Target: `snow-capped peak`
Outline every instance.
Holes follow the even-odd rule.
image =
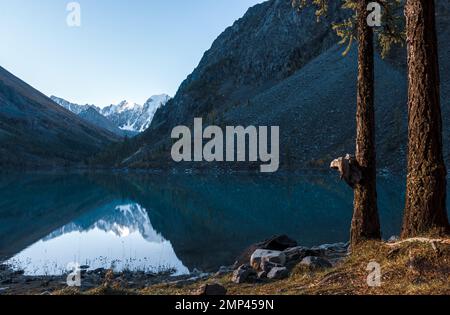
[[[116,126],[122,130],[137,133],[145,131],[150,125],[156,112],[160,107],[165,106],[171,97],[165,94],[155,95],[149,98],[143,106],[136,103],[125,100],[117,104],[113,104],[102,109],[99,108],[92,105],[81,105],[73,104],[57,97],[51,97],[55,102],[64,107],[79,115],[88,108],[96,109],[95,110],[105,117]]]
[[[118,113],[123,112],[129,110],[133,111],[138,110],[142,108],[142,106],[138,104],[124,100],[116,106],[117,110]]]
[[[142,132],[146,130],[150,125],[158,109],[166,105],[167,103],[171,98],[171,97],[165,94],[160,94],[162,95],[157,95],[150,97],[144,105],[143,108],[141,124],[140,128],[140,132]]]
[[[153,103],[153,104],[157,103],[156,104],[164,105],[172,98],[168,95],[166,94],[162,94],[160,95],[155,95],[149,98],[145,104],[144,105]]]

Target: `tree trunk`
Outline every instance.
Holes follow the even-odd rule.
[[[406,200],[402,237],[406,238],[433,233],[441,234],[450,232],[446,208],[446,170],[443,157],[442,146],[442,123],[440,103],[440,92],[439,71],[434,0],[408,0],[405,7],[408,56],[409,86],[408,90],[409,96],[408,102],[409,118],[408,169]]]
[[[351,243],[352,247],[364,240],[371,239],[380,239],[381,235],[377,204],[376,175],[375,123],[374,98],[374,56],[373,31],[367,22],[368,13],[367,8],[369,0],[360,0],[357,8],[358,22],[358,71],[357,106],[357,126],[356,159],[361,169],[362,177],[362,181],[355,186],[354,194],[354,211],[351,229]]]

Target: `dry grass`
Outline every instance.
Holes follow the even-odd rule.
[[[330,269],[314,272],[299,265],[295,267],[288,279],[278,281],[253,284],[234,284],[231,280],[231,275],[215,277],[189,285],[175,284],[162,284],[151,286],[141,290],[125,289],[120,282],[115,282],[107,276],[102,286],[84,292],[71,288],[64,289],[53,293],[59,295],[75,295],[79,294],[94,295],[191,295],[204,283],[219,283],[226,287],[229,295],[450,295],[450,249],[449,240],[427,242],[422,239],[396,243],[367,242],[354,249],[352,254],[335,267]],[[370,273],[367,269],[369,262],[377,262],[381,267],[381,287],[370,287],[367,283],[367,278]]]
[[[406,242],[393,245],[377,242],[368,242],[355,249],[349,257],[334,268],[318,272],[312,272],[299,266],[295,268],[289,278],[281,281],[252,284],[242,284],[238,285],[231,282],[231,276],[214,278],[191,285],[186,286],[170,284],[154,285],[138,292],[142,294],[155,295],[173,295],[192,294],[201,284],[217,282],[225,286],[231,295],[381,295],[450,295],[450,247],[447,241],[442,243]],[[368,264],[373,261],[381,265],[382,279],[381,287],[369,287],[366,280],[371,271],[367,271]]]

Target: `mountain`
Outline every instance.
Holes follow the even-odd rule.
[[[51,99],[56,103],[61,106],[78,115],[82,112],[87,110],[88,108],[92,108],[99,112],[102,110],[94,105],[85,104],[87,105],[81,105],[73,103],[70,102],[64,99],[54,96],[50,96]]]
[[[135,132],[139,133],[145,131],[150,125],[157,110],[165,105],[171,98],[167,95],[163,94],[161,95],[152,96],[144,105],[141,105],[124,101],[116,105],[111,105],[101,110],[100,113],[109,119],[123,130]]]
[[[106,130],[115,134],[120,137],[133,137],[138,133],[134,132],[121,130],[120,128],[107,118],[101,114],[101,108],[97,107],[98,106],[88,104],[84,105],[80,105],[75,103],[72,103],[62,98],[54,96],[49,97],[56,103],[61,106],[76,114],[81,118],[90,123],[98,127]]]
[[[149,129],[125,148],[120,147],[111,159],[117,165],[124,167],[148,168],[171,167],[176,165],[171,158],[170,150],[172,142],[170,135],[173,128],[178,125],[192,126],[194,117],[202,117],[205,125],[212,124],[223,126],[280,126],[280,138],[281,170],[291,169],[328,168],[331,159],[354,152],[357,68],[356,43],[347,57],[341,56],[344,48],[337,45],[338,40],[330,26],[329,22],[346,17],[338,8],[338,1],[330,5],[328,17],[318,24],[313,9],[307,9],[300,13],[293,10],[289,0],[270,0],[250,8],[247,13],[219,36],[205,54],[197,67],[181,85],[175,97],[164,107],[158,110]],[[405,65],[405,48],[398,48],[386,60],[376,57],[376,92],[378,161],[380,169],[400,172],[406,168],[407,117],[407,81]],[[442,74],[449,73],[450,29],[449,0],[439,1],[437,11],[441,69]],[[443,75],[441,89],[444,123],[444,140],[449,138],[450,109],[447,105],[449,100],[450,80]],[[225,166],[252,169],[255,165],[235,164]],[[183,167],[205,167],[203,163],[179,164]],[[446,160],[450,161],[449,148],[445,147]]]
[[[56,104],[50,99],[0,66],[0,166],[5,167],[42,167],[80,165],[85,160],[119,139],[116,135],[86,122],[78,116]]]
[[[99,113],[94,107],[89,107],[79,113],[78,116],[88,122],[89,122],[98,127],[109,131],[120,137],[133,136],[134,134],[128,132],[120,129],[112,122],[104,116]]]
[[[116,105],[110,105],[102,109],[94,105],[82,105],[76,104],[55,96],[50,96],[54,102],[80,116],[84,112],[88,111],[89,115],[84,114],[82,117],[102,128],[104,128],[121,136],[133,136],[146,130],[150,125],[155,114],[158,109],[166,104],[170,99],[169,95],[164,94],[151,97],[144,105],[123,101]],[[97,115],[93,112],[96,111]]]

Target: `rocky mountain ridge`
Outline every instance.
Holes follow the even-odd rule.
[[[99,127],[106,129],[120,136],[134,136],[139,133],[144,132],[150,125],[157,110],[166,104],[171,99],[167,94],[153,96],[147,100],[145,104],[141,105],[124,100],[118,104],[113,104],[103,108],[93,105],[88,104],[84,105],[80,105],[55,96],[50,96],[53,101]]]
[[[104,129],[99,128],[87,122],[71,112],[59,106],[46,96],[16,77],[5,69],[0,67],[0,163],[2,169],[40,167],[50,168],[83,165],[89,157],[97,153],[120,139],[116,135]]]
[[[158,111],[149,129],[118,155],[114,162],[119,167],[154,168],[179,166],[183,168],[212,167],[253,168],[248,164],[217,165],[197,163],[191,164],[177,164],[172,161],[170,153],[172,142],[170,135],[172,129],[179,124],[192,126],[194,117],[202,117],[205,125],[212,124],[223,126],[251,125],[280,126],[280,138],[281,170],[293,169],[328,168],[330,161],[338,156],[354,152],[357,66],[356,43],[346,58],[342,54],[344,48],[337,45],[338,41],[329,22],[345,17],[345,12],[337,9],[337,3],[331,4],[328,18],[317,24],[314,10],[308,9],[300,13],[293,10],[289,0],[270,0],[250,8],[246,14],[218,37],[191,75],[183,82],[174,98],[163,108]],[[407,117],[407,85],[404,48],[397,48],[395,53],[384,61],[378,54],[376,58],[376,91],[378,162],[379,168],[387,171],[402,172],[406,167]],[[441,92],[443,108],[444,125],[449,126],[450,115],[448,105],[450,90],[450,80],[444,75],[449,72],[450,30],[449,0],[438,2],[437,14],[442,80]],[[445,157],[450,160],[448,143],[445,143]],[[446,126],[443,139],[448,139],[450,130]]]

